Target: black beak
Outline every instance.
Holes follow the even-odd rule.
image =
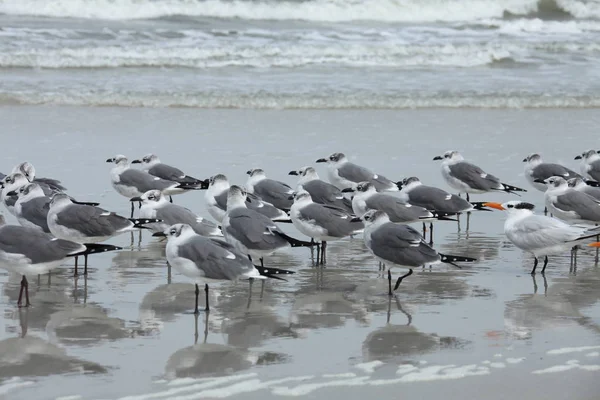
[[[294,195],[292,195],[288,197],[288,200],[294,200]]]
[[[441,156],[437,156],[433,158],[434,162],[436,160],[443,160],[443,157]]]
[[[246,173],[247,175],[251,175],[252,171],[250,170],[249,169]]]
[[[154,237],[166,237],[167,235],[163,232],[156,232],[151,235]]]
[[[287,174],[290,175],[292,175],[297,176],[298,174],[298,172],[296,171],[291,171]]]
[[[249,197],[246,197],[246,202],[251,203],[252,203],[252,202]]]
[[[321,159],[316,160],[316,163],[323,163],[327,162],[327,159],[323,158],[319,158]]]
[[[399,190],[402,190],[403,184],[403,182],[402,181],[398,181],[397,183],[396,181],[396,184]]]
[[[111,163],[114,162],[115,159],[114,158],[110,158],[106,160],[107,163]]]
[[[352,188],[344,188],[344,189],[340,191],[343,193],[352,193],[356,191]]]
[[[144,200],[140,197],[132,197],[134,198],[130,198],[130,202],[141,202]]]
[[[358,217],[355,217],[351,219],[351,222],[357,222],[362,221],[362,219]]]
[[[521,161],[523,162],[527,162],[527,158],[525,158]]]
[[[575,157],[574,160],[579,160],[583,158],[581,157],[583,156],[579,155]]]
[[[142,162],[143,161],[137,159],[130,162],[133,164],[141,164]]]
[[[534,182],[536,183],[540,183],[545,184],[547,183],[543,180],[539,179],[535,179]]]
[[[16,196],[17,194],[17,192],[15,191],[11,191],[6,194],[9,196]]]

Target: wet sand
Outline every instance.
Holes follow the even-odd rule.
[[[210,316],[193,317],[193,285],[174,271],[170,277],[164,259],[164,244],[144,233],[143,237],[123,235],[109,242],[127,247],[123,251],[92,257],[89,278],[73,279],[70,264],[48,276],[30,279],[31,309],[16,308],[19,277],[0,272],[2,286],[0,332],[0,394],[12,399],[175,399],[230,397],[252,400],[284,396],[361,398],[371,395],[449,398],[595,399],[600,388],[600,271],[595,250],[581,250],[576,268],[571,267],[569,254],[552,257],[545,277],[528,275],[534,259],[513,247],[502,234],[504,215],[498,211],[473,213],[468,230],[462,218],[460,232],[454,222],[436,224],[435,247],[441,251],[478,257],[478,263],[459,269],[449,266],[420,269],[402,283],[394,299],[386,297],[386,282],[359,237],[330,243],[326,268],[313,268],[308,249],[284,250],[267,259],[267,264],[298,271],[288,281],[254,285],[250,293],[246,283],[214,285]],[[528,188],[521,159],[531,151],[578,169],[573,157],[587,148],[596,148],[600,115],[594,110],[527,110],[285,111],[36,107],[0,107],[3,156],[0,169],[3,173],[22,160],[32,161],[39,175],[60,178],[75,198],[100,201],[104,207],[127,215],[130,204],[112,189],[105,159],[121,152],[133,159],[151,151],[199,179],[223,172],[234,182],[244,184],[249,167],[263,167],[270,177],[296,183],[287,173],[334,151],[344,151],[351,159],[393,179],[415,175],[430,184],[446,188],[434,157],[451,148],[511,184]],[[207,216],[202,192],[175,197],[175,201]],[[543,193],[529,190],[522,198],[543,206]],[[505,201],[512,196],[502,194],[474,196],[477,201]]]

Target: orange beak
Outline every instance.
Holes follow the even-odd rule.
[[[502,203],[490,202],[486,202],[488,203],[484,203],[483,206],[492,208],[500,210],[505,210],[505,208],[500,204]]]
[[[595,242],[588,244],[588,246],[593,247],[600,247],[600,242]]]

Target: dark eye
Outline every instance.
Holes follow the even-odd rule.
[[[513,208],[513,206],[514,205],[510,204],[506,206],[509,208]]]
[[[171,235],[175,235],[177,233],[176,229],[172,229],[170,232]]]

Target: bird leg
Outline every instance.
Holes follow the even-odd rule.
[[[423,222],[423,235],[422,235],[424,239],[426,236],[426,224],[427,223]]]
[[[413,273],[413,270],[411,269],[409,269],[409,272],[404,275],[400,276],[397,280],[395,285],[394,290],[397,290],[403,279],[409,276]]]
[[[545,255],[543,267],[541,273],[542,274],[544,274],[548,263],[548,257],[546,256]]]
[[[469,193],[466,193],[466,199],[469,203],[470,201]]]
[[[169,199],[170,203],[174,203],[173,202],[172,196],[169,196]]]
[[[531,275],[534,275],[538,264],[538,258],[536,257],[534,257],[534,264],[532,272],[531,270]]]
[[[322,246],[321,253],[321,265],[325,265],[326,259],[326,251],[327,243],[326,241],[322,241],[321,248]]]
[[[84,257],[84,275],[87,275],[88,271],[87,273],[88,259],[88,254],[85,254]]]
[[[392,281],[391,270],[388,270],[388,294],[390,297],[393,296],[392,285]]]
[[[263,269],[264,267],[264,258],[262,257],[258,260],[260,260],[261,266]]]
[[[130,218],[133,218],[134,216],[134,205],[132,201],[131,204],[131,214]]]
[[[78,276],[78,256],[76,256],[75,259],[74,271],[74,275],[75,277]]]
[[[429,244],[433,244],[433,224],[434,223],[430,222],[430,237]]]
[[[209,302],[209,288],[208,284],[205,284],[205,293],[206,303],[205,312],[209,312],[210,311]]]
[[[198,305],[199,289],[198,284],[195,284],[195,305],[194,314],[199,314]]]
[[[22,297],[23,291],[25,291],[26,301],[25,307],[29,307],[30,303],[28,291],[28,283],[27,279],[25,275],[23,275],[21,282],[21,286],[18,300],[17,304],[20,308],[21,307],[22,301]]]

